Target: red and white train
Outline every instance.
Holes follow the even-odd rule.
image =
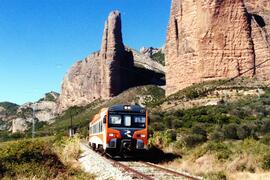
[[[101,109],[99,113],[95,115],[93,119],[89,125],[89,144],[93,149],[101,151],[107,153],[111,155],[121,155],[128,154],[140,151],[144,151],[147,149],[148,139],[148,122],[149,124],[148,116],[148,112],[143,108],[137,105],[113,105],[113,106],[106,108]]]

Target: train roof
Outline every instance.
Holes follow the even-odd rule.
[[[122,104],[115,104],[117,105],[113,105],[107,109],[110,111],[128,111],[126,110],[134,112],[139,112],[141,113],[146,111],[145,108],[142,107],[138,105],[134,105]]]
[[[100,112],[96,114],[90,122],[90,123],[94,123],[99,120],[100,120],[100,114],[103,112],[107,111],[107,110],[112,112],[119,111],[126,111],[138,113],[145,113],[146,111],[146,109],[138,105],[134,105],[120,104],[115,104],[117,105],[113,105],[108,108],[103,108],[99,111]]]

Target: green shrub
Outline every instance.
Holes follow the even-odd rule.
[[[52,145],[48,142],[43,141],[21,140],[23,141],[11,142],[1,146],[0,153],[0,161],[5,170],[3,173],[6,177],[20,176],[27,177],[36,177],[41,178],[48,177],[48,178],[57,176],[59,172],[65,171],[66,169],[65,167],[58,158],[56,154],[50,149]]]
[[[23,138],[27,137],[26,136],[26,134],[24,133],[19,132],[13,133],[11,133],[7,131],[0,131],[0,143],[2,140],[2,142],[6,141],[15,140]]]
[[[206,149],[207,147],[207,150],[211,152],[215,152],[218,159],[228,159],[232,153],[233,152],[229,149],[228,145],[225,144],[220,142],[210,142],[209,144],[208,142]]]
[[[262,168],[265,170],[270,170],[270,154],[268,154],[264,156],[263,159],[262,164]]]
[[[201,127],[199,126],[201,125],[194,125],[196,126],[192,127],[192,133],[200,135],[207,137],[207,131],[205,130]]]
[[[93,176],[82,172],[82,170],[74,167],[74,157],[77,158],[79,153],[78,148],[78,144],[72,142],[79,139],[70,139],[60,136],[56,139],[51,137],[47,138],[37,138],[29,140],[25,140],[6,142],[0,144],[0,178],[7,179],[93,179]],[[72,165],[68,164],[61,160],[58,151],[63,153],[71,159],[73,158]],[[68,142],[69,147],[63,146],[63,143],[65,146]]]
[[[225,125],[224,128],[224,134],[225,138],[230,139],[238,139],[237,131],[238,127],[238,125],[236,124],[230,123],[232,124]]]
[[[165,65],[165,55],[160,51],[156,53],[151,56],[152,59],[157,62],[163,65]]]
[[[237,137],[240,139],[244,139],[251,136],[251,129],[246,125],[242,125],[238,127],[237,130]]]
[[[169,143],[170,142],[176,141],[177,135],[176,131],[173,129],[169,129],[171,130],[167,130],[165,133],[165,136],[169,139]]]
[[[194,99],[199,97],[200,96],[199,92],[195,89],[194,90],[190,90],[186,95],[186,98],[190,99]]]
[[[165,147],[169,146],[169,144],[175,141],[176,141],[177,134],[175,130],[171,129],[169,129],[165,131],[160,132],[162,131],[156,131],[153,136],[153,137],[149,139],[150,144],[156,146],[161,147]]]
[[[171,123],[172,128],[175,129],[183,127],[183,121],[180,119],[173,119]]]
[[[270,145],[270,133],[269,133],[265,135],[264,135],[260,141],[262,143],[266,145]]]
[[[210,140],[217,141],[221,141],[225,139],[224,134],[221,129],[217,129],[215,130],[211,133],[209,137],[210,137]]]
[[[261,131],[264,133],[266,133],[270,132],[270,120],[264,120],[262,123]]]
[[[166,129],[166,128],[164,124],[160,122],[155,122],[151,124],[151,127],[156,131],[162,131]]]
[[[191,134],[193,135],[189,135],[183,138],[184,143],[185,141],[186,146],[191,147],[193,147],[199,144],[207,141],[207,138],[205,136],[197,134]]]

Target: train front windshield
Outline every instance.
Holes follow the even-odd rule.
[[[109,124],[108,122],[109,127],[118,127],[135,128],[145,128],[146,126],[146,115],[144,114],[133,114],[119,113],[115,113],[113,114],[109,114]]]

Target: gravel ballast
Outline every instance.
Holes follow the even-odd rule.
[[[79,159],[79,163],[80,161],[82,167],[85,172],[90,173],[95,175],[97,180],[112,179],[117,179],[122,180],[120,179],[126,180],[130,180],[133,178],[127,174],[126,174],[121,171],[116,167],[113,166],[110,162],[110,161],[101,156],[97,153],[93,151],[86,145],[81,143],[80,146],[80,147],[82,151],[81,157]]]

